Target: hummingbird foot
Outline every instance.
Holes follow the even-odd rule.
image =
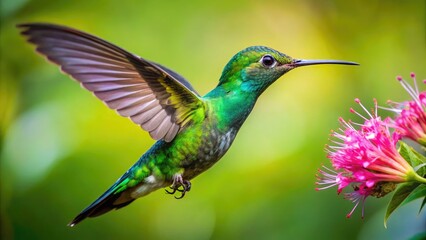
[[[166,193],[174,195],[176,192],[180,192],[181,194],[179,197],[175,196],[176,199],[180,199],[184,197],[187,191],[188,192],[189,192],[191,188],[191,182],[187,180],[184,180],[180,174],[173,176],[173,182],[171,186],[170,187],[171,191],[165,189]]]

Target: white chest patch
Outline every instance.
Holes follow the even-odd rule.
[[[219,156],[222,156],[229,148],[232,142],[235,133],[232,129],[225,134],[220,137],[219,142],[218,151],[219,149]]]
[[[147,177],[147,179],[146,177],[144,181],[147,183],[149,183],[153,184],[157,182],[156,178],[154,177],[156,176],[151,175]]]
[[[160,188],[164,187],[165,182],[161,179],[157,179],[155,176],[151,175],[144,179],[143,183],[132,192],[131,195],[132,198],[138,198],[146,195]]]

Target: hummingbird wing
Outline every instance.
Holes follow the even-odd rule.
[[[170,69],[132,54],[121,48],[92,35],[67,27],[50,24],[36,23],[32,24],[20,24],[21,34],[27,36],[29,42],[35,44],[38,52],[47,57],[47,59],[60,66],[62,71],[68,74],[81,83],[83,87],[92,92],[110,108],[116,110],[121,116],[128,117],[134,122],[150,133],[151,137],[157,140],[163,139],[167,142],[172,141],[181,128],[189,121],[194,110],[204,106],[200,96],[184,78]]]

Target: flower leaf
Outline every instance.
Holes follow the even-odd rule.
[[[384,226],[387,227],[387,221],[390,216],[406,199],[420,184],[421,183],[415,182],[406,182],[408,183],[401,184],[397,189],[392,197],[392,198],[388,205],[385,216],[384,221]]]
[[[426,197],[424,197],[424,198],[421,205],[419,211],[419,215],[420,213],[421,212],[423,208],[426,203]]]
[[[415,150],[404,142],[400,141],[400,146],[398,150],[401,156],[414,168],[418,166],[426,163],[426,157],[420,154]],[[420,167],[420,169],[418,169],[417,173],[422,176],[426,174],[426,170],[425,167]]]
[[[414,153],[420,162],[421,161],[422,163],[426,163],[426,157],[414,150],[413,149]]]
[[[410,148],[405,142],[401,141],[399,141],[399,146],[398,151],[402,157],[406,160],[411,163],[410,159],[411,159],[410,153],[411,151],[409,150]]]
[[[426,197],[426,185],[422,184],[421,184],[412,191],[407,198],[403,201],[401,205],[404,205],[410,202],[419,198]]]
[[[421,164],[415,166],[415,171],[421,176],[426,176],[426,157],[416,151],[412,152],[415,154],[418,159],[418,160],[422,162]]]

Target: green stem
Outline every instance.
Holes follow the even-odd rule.
[[[412,176],[412,180],[415,181],[425,184],[426,184],[426,178],[421,177],[421,176],[416,173],[415,172]]]

